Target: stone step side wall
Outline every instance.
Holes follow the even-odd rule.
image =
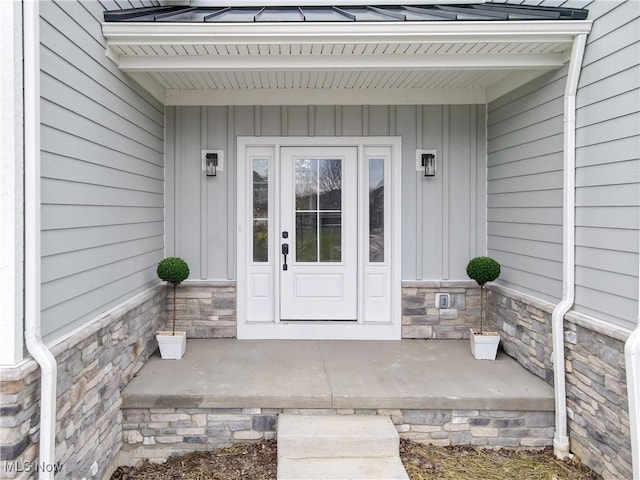
[[[121,398],[120,392],[156,349],[155,334],[164,315],[164,289],[155,287],[127,302],[51,349],[58,363],[57,392],[56,445],[55,453],[57,466],[61,469],[56,478],[101,478],[110,474],[122,444]],[[35,361],[31,359],[16,367],[4,367],[0,369],[0,429],[1,447],[0,478],[37,478],[36,466],[38,451],[40,411],[40,370]]]
[[[554,412],[544,411],[427,410],[389,409],[278,409],[256,408],[200,408],[192,409],[171,408],[167,409],[123,409],[123,447],[119,461],[122,465],[132,465],[145,458],[160,461],[173,454],[223,447],[238,443],[276,438],[277,418],[280,413],[306,415],[390,415],[401,437],[441,446],[456,445],[468,445],[494,447],[543,447],[552,445]]]
[[[469,339],[469,328],[478,328],[480,324],[480,289],[474,281],[404,281],[402,285],[402,338],[447,339]],[[450,308],[440,310],[436,305],[436,297],[438,293],[450,293]]]
[[[209,282],[187,281],[178,286],[176,290],[176,329],[186,331],[188,338],[236,338],[237,332],[236,281]],[[167,285],[165,302],[166,308],[166,328],[171,330],[173,318],[173,288]]]
[[[628,333],[571,311],[565,318],[564,325],[568,427],[571,451],[579,457],[581,461],[606,479],[632,478],[632,465],[624,351],[624,346]],[[532,372],[553,385],[552,339],[552,327],[551,318],[554,306],[504,288],[493,285],[487,293],[486,304],[488,317],[495,319],[495,325],[501,336],[503,350]]]

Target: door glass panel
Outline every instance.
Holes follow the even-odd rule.
[[[385,241],[384,234],[384,159],[369,159],[369,262],[384,262],[384,245]]]
[[[341,160],[328,159],[326,160],[320,160],[319,183],[320,205],[321,210],[341,210],[342,188],[342,181]]]
[[[341,211],[334,212],[320,212],[320,262],[341,262],[341,257],[342,244],[341,237]]]
[[[253,216],[253,262],[268,262],[268,198],[269,194],[268,189],[268,159],[254,159],[252,168],[253,180],[253,199],[252,204]]]
[[[296,218],[296,262],[342,262],[342,159],[296,159],[295,166]]]
[[[268,220],[253,220],[253,262],[268,262]]]
[[[295,163],[295,180],[296,202],[296,210],[317,210],[318,183],[318,160],[314,159],[297,159]]]
[[[305,213],[307,212],[296,212],[296,262],[317,262],[318,257],[317,222],[317,212]]]

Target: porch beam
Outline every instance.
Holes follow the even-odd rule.
[[[564,63],[563,54],[546,53],[544,54],[514,54],[506,55],[494,54],[472,55],[443,54],[437,55],[305,55],[258,55],[138,56],[119,56],[117,62],[120,69],[127,72],[144,71],[221,71],[308,70],[351,70],[355,69],[366,70],[456,70],[475,69],[484,70],[553,69],[561,67]]]
[[[200,106],[229,105],[387,105],[411,105],[420,104],[424,105],[455,104],[486,104],[486,94],[484,88],[476,89],[317,89],[255,89],[233,90],[226,89],[216,90],[181,90],[165,89],[164,105]]]

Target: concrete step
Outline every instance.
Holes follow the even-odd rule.
[[[399,436],[395,427],[389,417],[382,416],[348,415],[327,415],[309,416],[280,414],[278,419],[277,436],[279,458],[325,458],[348,457],[352,458],[367,457],[393,457],[398,455],[399,449]]]
[[[378,480],[408,480],[409,478],[400,459],[398,455],[397,457],[357,458],[308,458],[304,459],[296,458],[278,458],[277,475],[278,480],[363,480],[367,479]]]
[[[408,480],[409,478],[399,456],[399,436],[395,427],[389,417],[364,415],[327,415],[309,416],[280,414],[278,420],[277,432],[278,452],[277,479],[283,480]]]

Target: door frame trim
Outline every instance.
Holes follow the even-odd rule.
[[[382,136],[358,137],[352,136],[326,137],[238,136],[236,154],[237,179],[236,202],[237,248],[236,252],[237,272],[237,338],[242,339],[337,339],[388,340],[401,338],[401,320],[402,316],[401,293],[401,136]],[[363,161],[365,149],[379,147],[389,148],[391,155],[389,172],[390,204],[390,225],[388,238],[391,279],[390,293],[391,299],[391,318],[389,322],[368,322],[360,318],[362,310],[358,308],[358,322],[297,321],[293,322],[279,321],[279,312],[274,312],[275,320],[247,322],[248,292],[248,252],[250,239],[247,230],[248,222],[246,217],[249,199],[247,153],[250,148],[269,148],[273,150],[274,165],[280,160],[280,147],[314,147],[324,147],[335,146],[357,146],[359,164]],[[279,290],[279,276],[276,274],[271,292],[275,295]],[[272,251],[274,239],[270,236],[268,248]],[[363,272],[359,265],[358,277],[361,281]],[[276,207],[274,218],[278,219],[279,213]],[[279,175],[279,170],[273,174],[275,180]],[[361,171],[358,171],[358,178],[362,181]],[[359,293],[358,303],[362,303],[362,297]],[[359,224],[362,216],[358,211]]]

